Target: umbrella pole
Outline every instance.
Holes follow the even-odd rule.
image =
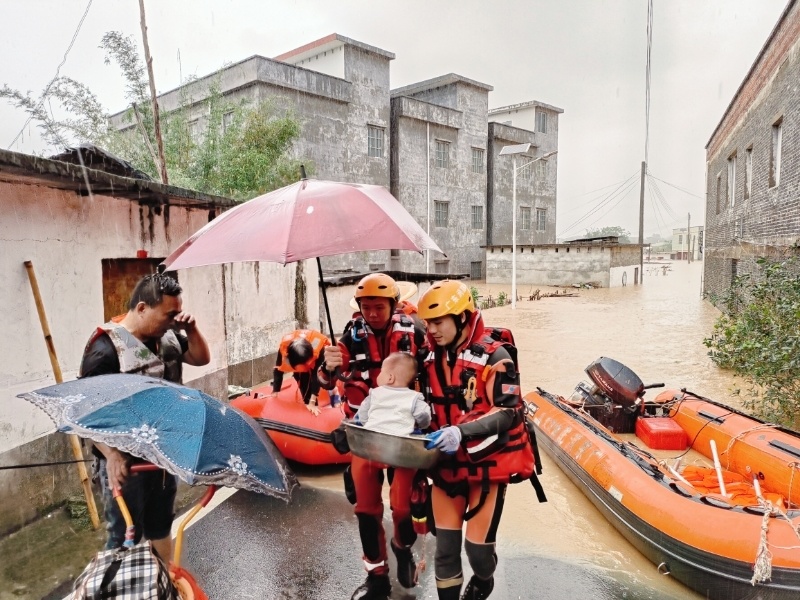
[[[327,297],[320,258],[316,258],[318,268],[320,288],[321,288],[330,334],[332,343],[335,347],[337,343],[334,332]]]
[[[27,271],[45,341],[48,351],[54,376],[57,383],[63,383],[62,374],[51,335],[33,266],[31,261],[25,261],[24,264]],[[68,435],[73,454],[76,460],[80,461],[77,465],[79,477],[80,478],[93,528],[97,530],[100,525],[99,517],[86,467],[84,463],[84,457],[80,442],[77,435]]]

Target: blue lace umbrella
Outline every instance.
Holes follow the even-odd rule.
[[[212,485],[239,488],[278,497],[288,501],[297,481],[285,460],[261,427],[247,415],[197,390],[150,377],[126,374],[113,374],[81,379],[18,395],[45,411],[54,421],[60,432],[72,433],[115,448],[161,467],[191,485]]]

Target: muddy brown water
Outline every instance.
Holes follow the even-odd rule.
[[[582,289],[521,285],[516,310],[507,305],[483,310],[485,323],[512,329],[518,347],[524,392],[539,388],[567,396],[579,381],[588,380],[583,369],[601,355],[617,359],[635,371],[645,383],[664,383],[675,390],[682,387],[737,407],[740,401],[733,392],[736,382],[730,374],[717,368],[709,359],[702,339],[710,334],[719,311],[701,298],[702,263],[672,263],[667,271],[645,264],[645,285],[608,289]],[[543,481],[550,501],[539,505],[529,486],[511,486],[498,536],[500,558],[531,554],[600,571],[618,581],[623,589],[650,590],[655,598],[700,598],[686,587],[657,573],[656,568],[618,533],[547,456],[543,455]],[[341,488],[339,474],[317,475],[307,474],[304,483],[335,489]],[[490,285],[474,283],[483,298],[503,292],[510,295],[510,285]],[[538,288],[542,294],[565,290],[576,296],[527,300]]]

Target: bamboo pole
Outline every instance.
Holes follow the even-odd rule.
[[[54,376],[57,383],[63,383],[63,378],[51,334],[33,265],[31,261],[25,261],[24,264],[28,275],[50,360]],[[87,504],[88,510],[94,530],[98,529],[100,525],[99,517],[86,467],[84,463],[84,456],[79,439],[75,434],[68,435],[73,454],[76,460],[81,461],[76,464]]]

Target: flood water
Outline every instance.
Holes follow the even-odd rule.
[[[540,387],[555,394],[568,395],[580,380],[589,381],[583,369],[600,356],[612,357],[634,370],[646,384],[663,383],[672,388],[685,387],[700,394],[736,406],[739,402],[733,391],[735,378],[713,365],[701,340],[710,333],[719,311],[701,298],[702,263],[673,262],[666,274],[646,264],[644,285],[609,289],[566,289],[577,297],[526,299],[538,287],[543,294],[557,290],[541,286],[518,286],[521,299],[513,311],[509,305],[483,311],[486,323],[512,329],[519,351],[523,391]],[[700,598],[683,585],[657,573],[656,567],[620,536],[547,455],[543,455],[543,482],[550,502],[538,505],[527,486],[512,486],[500,529],[501,555],[534,549],[542,557],[571,561],[580,566],[600,569],[626,587],[651,590],[654,598]],[[477,286],[483,295],[510,291],[510,286]]]
[[[662,382],[675,389],[683,387],[729,404],[738,405],[738,399],[732,392],[735,382],[732,376],[713,365],[701,340],[710,333],[719,311],[701,299],[702,263],[672,263],[666,274],[646,264],[644,285],[610,289],[566,289],[578,296],[527,300],[537,287],[543,293],[553,293],[557,288],[521,285],[516,309],[506,306],[483,310],[485,323],[512,329],[519,351],[523,391],[540,388],[562,395],[569,394],[580,380],[588,380],[583,369],[600,356],[615,358],[634,370],[646,384]],[[653,600],[701,598],[683,585],[657,573],[656,567],[631,546],[602,516],[547,455],[543,454],[543,481],[549,502],[539,505],[529,485],[510,486],[498,537],[498,555],[507,569],[517,556],[540,556],[542,564],[575,565],[575,572],[596,571],[615,583],[604,598],[646,598]],[[341,489],[339,474],[317,475],[306,473],[303,484]],[[476,285],[483,297],[503,291],[510,294],[510,285]]]

